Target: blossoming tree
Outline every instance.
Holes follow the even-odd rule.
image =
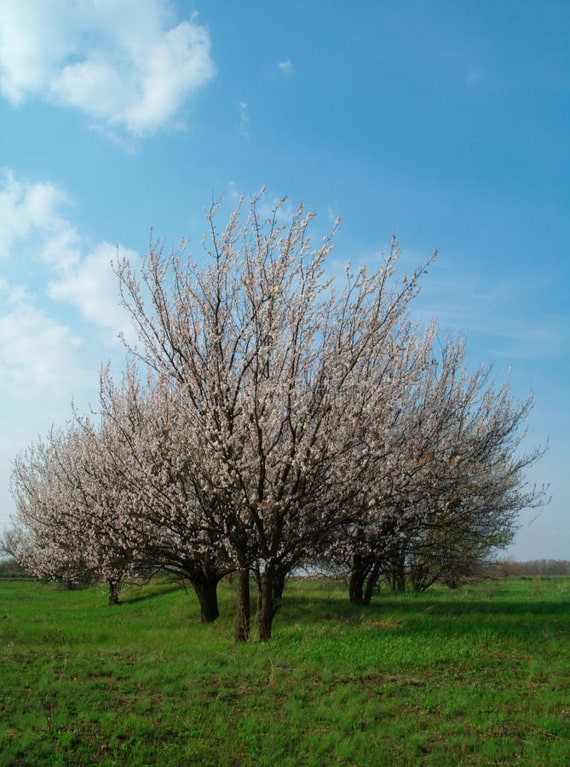
[[[393,359],[405,343],[408,303],[415,293],[421,269],[400,283],[393,278],[399,251],[395,243],[375,274],[347,272],[346,285],[340,292],[324,276],[324,262],[332,247],[332,236],[313,249],[307,234],[313,215],[301,208],[284,224],[281,204],[268,219],[261,219],[257,198],[247,209],[241,204],[221,233],[216,226],[217,206],[209,212],[210,231],[205,264],[192,261],[185,248],[167,252],[155,242],[138,275],[125,259],[115,265],[123,297],[139,335],[139,358],[175,387],[178,417],[183,420],[196,493],[212,528],[221,529],[240,576],[236,639],[249,636],[248,573],[255,564],[259,569],[259,630],[261,639],[269,639],[275,609],[274,596],[286,573],[309,556],[317,544],[357,513],[361,484],[379,458],[366,439],[373,435],[373,423],[385,413],[392,414],[404,384],[405,367],[394,376]],[[416,376],[415,364],[408,367]]]

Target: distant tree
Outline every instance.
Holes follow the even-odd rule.
[[[233,569],[226,551],[222,531],[211,528],[210,521],[213,515],[205,515],[203,509],[207,502],[215,503],[215,499],[200,497],[200,488],[196,483],[195,467],[197,463],[192,445],[187,444],[185,432],[174,399],[175,393],[166,383],[150,376],[142,383],[135,366],[127,365],[121,386],[116,385],[107,368],[101,374],[100,416],[101,422],[100,434],[93,438],[93,449],[99,449],[111,468],[107,476],[127,490],[128,504],[116,508],[116,512],[125,516],[131,529],[131,546],[137,550],[140,561],[139,568],[152,572],[160,571],[190,581],[200,603],[202,622],[211,622],[219,616],[216,587],[221,578]]]
[[[141,532],[129,512],[133,505],[132,494],[103,445],[104,428],[94,424],[90,418],[76,416],[65,428],[51,432],[48,437],[26,451],[15,460],[11,478],[11,485],[17,508],[15,524],[22,542],[20,546],[20,561],[37,575],[62,578],[70,582],[92,578],[102,579],[109,584],[109,604],[117,604],[123,579],[141,569],[147,563],[142,560]],[[128,453],[128,445],[123,445],[123,451]]]
[[[0,538],[0,560],[4,562],[13,563],[16,568],[24,573],[31,573],[24,565],[26,553],[30,546],[25,531],[20,524],[12,520],[12,526],[4,529]]]
[[[101,371],[100,406],[97,418],[76,415],[66,428],[52,433],[15,459],[12,475],[12,491],[16,501],[17,512],[12,530],[5,535],[5,545],[21,564],[38,576],[63,579],[70,584],[94,578],[105,580],[109,586],[109,604],[118,604],[122,581],[130,575],[151,575],[161,571],[189,580],[199,598],[202,621],[209,622],[218,618],[216,584],[231,569],[223,548],[215,545],[215,533],[205,529],[191,487],[186,480],[188,457],[182,434],[176,427],[168,390],[149,380],[142,384],[134,367],[130,365],[126,369],[121,386],[114,385],[108,369]]]
[[[493,385],[485,368],[470,372],[466,366],[464,342],[449,338],[433,358],[416,384],[409,389],[400,426],[406,433],[399,445],[397,469],[379,491],[380,505],[372,507],[366,525],[358,527],[347,541],[353,548],[354,557],[349,593],[352,602],[368,604],[376,582],[384,576],[395,590],[404,590],[408,579],[415,590],[423,590],[437,580],[453,585],[476,572],[492,551],[506,547],[513,539],[518,513],[524,508],[538,505],[546,500],[544,489],[528,485],[524,471],[542,456],[540,448],[524,455],[519,449],[533,398],[518,404],[512,399],[508,382],[498,389]]]
[[[52,430],[47,438],[30,447],[15,459],[11,476],[11,487],[17,511],[12,532],[12,553],[20,564],[36,576],[63,580],[71,586],[94,576],[87,549],[87,536],[89,532],[83,523],[85,516],[69,498],[68,491],[73,491],[78,483],[71,476],[73,465],[77,465],[78,456],[73,454],[73,435],[60,431]]]

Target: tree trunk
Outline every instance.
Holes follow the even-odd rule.
[[[272,626],[275,611],[274,608],[274,574],[271,568],[267,566],[261,578],[261,583],[259,595],[259,608],[258,617],[259,637],[260,641],[267,641],[271,638]]]
[[[208,623],[214,622],[219,616],[219,612],[217,594],[217,585],[219,580],[219,576],[209,578],[205,577],[191,579],[191,583],[199,600],[201,615],[201,623]]]
[[[391,569],[389,576],[390,588],[395,592],[406,592],[406,578],[405,565],[398,561],[393,563]]]
[[[119,598],[121,586],[121,579],[109,579],[108,582],[109,587],[108,602],[109,606],[119,605]]]
[[[368,576],[363,598],[363,604],[366,606],[370,606],[373,593],[379,579],[381,571],[381,566],[379,562],[375,562]]]
[[[361,554],[355,554],[352,559],[351,572],[349,582],[349,599],[351,604],[356,605],[364,605],[364,598],[363,594],[365,578],[365,571]]]
[[[273,597],[274,603],[282,599],[283,594],[287,577],[287,572],[277,573],[274,579],[273,590]]]
[[[236,581],[237,586],[236,595],[236,604],[235,627],[234,637],[236,642],[244,642],[249,640],[250,636],[250,621],[251,613],[250,590],[250,576],[248,568],[238,569]]]

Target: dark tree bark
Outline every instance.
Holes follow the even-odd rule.
[[[349,599],[351,604],[356,605],[364,605],[364,597],[363,595],[365,579],[365,567],[363,557],[359,554],[355,554],[352,559],[350,576],[349,581]]]
[[[381,574],[382,569],[381,567],[381,563],[377,561],[372,566],[368,575],[365,588],[363,600],[363,604],[368,607],[371,603],[371,599]]]
[[[377,560],[359,554],[355,554],[352,559],[351,570],[349,581],[349,599],[351,604],[359,606],[369,606],[376,586],[382,573],[381,563]]]
[[[108,579],[109,590],[108,601],[109,606],[119,605],[119,598],[121,587],[121,579]]]
[[[237,570],[236,585],[236,604],[235,627],[234,637],[236,642],[244,642],[249,640],[250,636],[251,603],[250,590],[250,575],[248,567]]]
[[[282,573],[277,573],[274,579],[273,590],[273,595],[274,603],[282,599],[283,594],[287,577],[287,571]]]
[[[219,575],[209,578],[205,576],[191,578],[191,583],[198,598],[200,606],[201,618],[201,623],[210,623],[215,621],[219,616],[219,611],[217,595],[217,585],[220,579]]]
[[[274,602],[275,574],[271,566],[266,566],[261,578],[260,584],[259,599],[258,625],[259,631],[259,639],[262,641],[267,641],[271,638],[272,626],[275,610]]]
[[[153,552],[153,556],[148,559],[154,563],[153,569],[157,572],[161,571],[167,573],[183,583],[189,582],[197,596],[200,607],[200,617],[202,623],[212,623],[219,617],[219,610],[217,592],[217,586],[220,580],[228,573],[227,569],[214,559],[208,560],[179,555],[174,549],[163,548]]]

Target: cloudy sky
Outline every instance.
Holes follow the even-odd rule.
[[[303,201],[318,213],[316,232],[327,231],[338,214],[344,219],[330,269],[347,260],[375,265],[380,250],[396,232],[406,264],[417,264],[439,247],[439,258],[426,278],[416,312],[467,338],[470,363],[488,362],[501,382],[511,369],[512,392],[522,400],[533,390],[536,404],[528,423],[527,448],[548,443],[550,450],[528,478],[549,484],[552,502],[539,513],[522,514],[518,539],[508,553],[516,559],[570,558],[570,209],[570,6],[566,0],[402,0],[396,3],[366,0],[351,5],[335,0],[248,0],[244,2],[163,0],[1,0],[0,21],[0,531],[14,509],[8,488],[11,459],[34,439],[69,417],[72,399],[81,410],[96,402],[99,364],[110,359],[118,370],[124,355],[116,333],[129,328],[120,308],[110,261],[118,252],[136,261],[144,254],[151,231],[172,243],[190,235],[198,256],[206,206],[223,195],[226,202],[266,186],[271,200],[287,194],[293,204]]]

